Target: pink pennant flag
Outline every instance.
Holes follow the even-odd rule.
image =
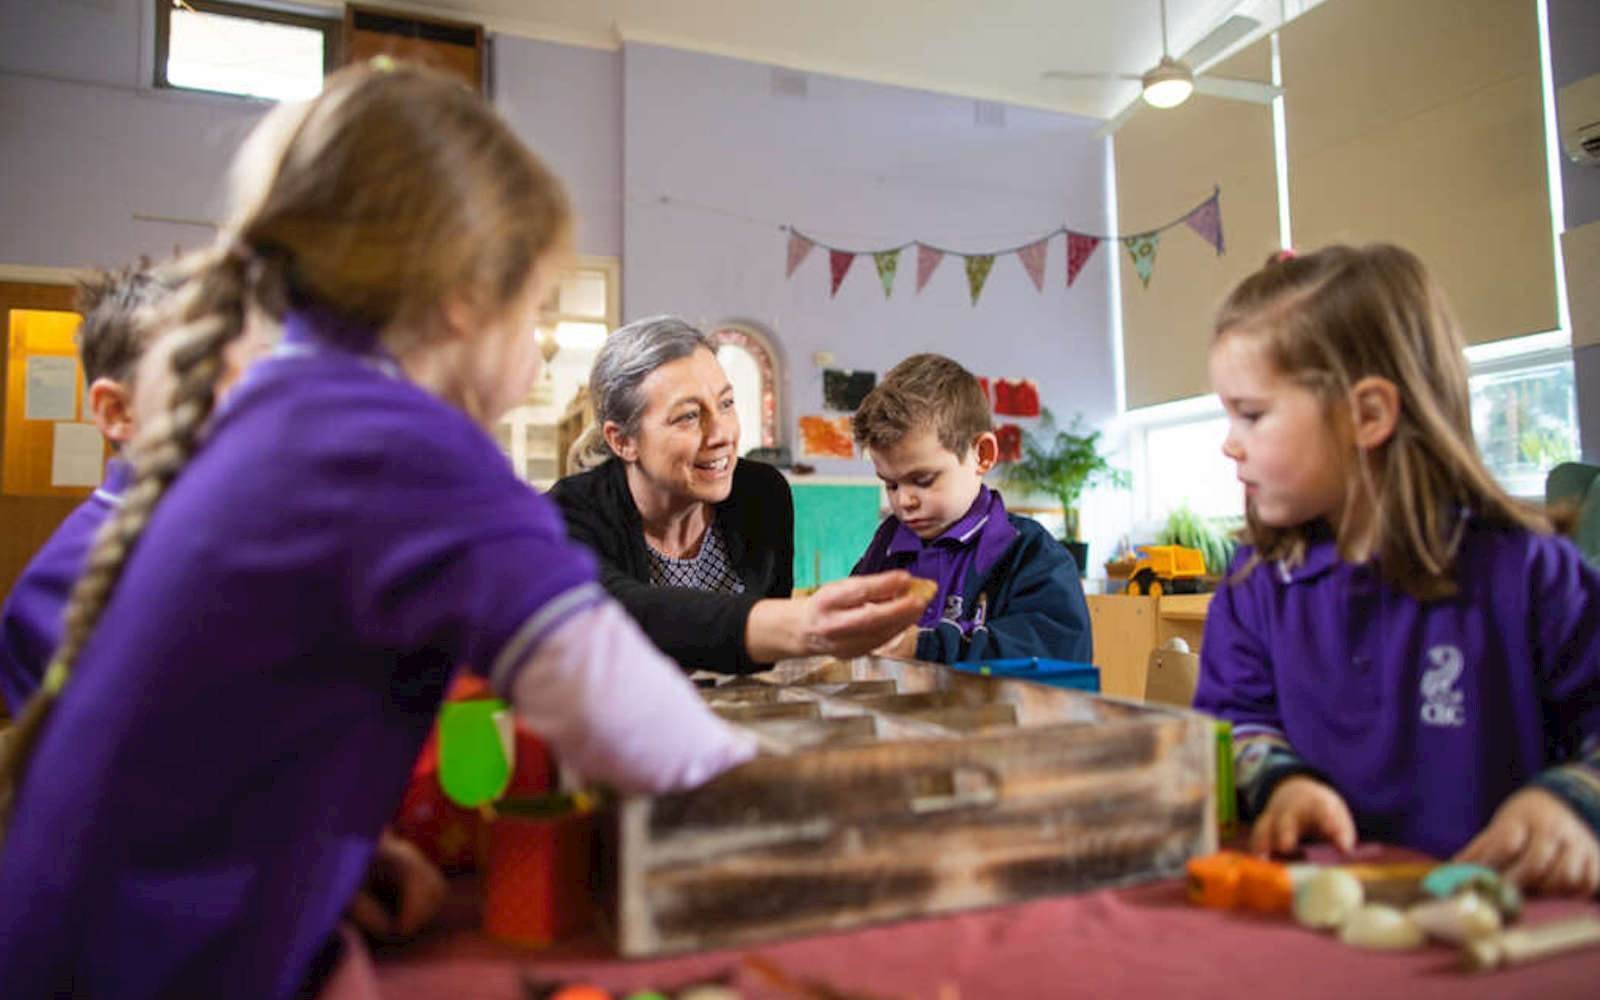
[[[941,251],[919,244],[918,250],[916,290],[920,293],[923,289],[934,272],[941,262],[944,255]]]
[[[1186,224],[1214,247],[1218,255],[1224,254],[1224,243],[1220,215],[1220,196],[1215,194],[1211,198],[1199,206],[1185,218]]]
[[[831,280],[831,289],[830,296],[835,296],[841,285],[856,256],[854,253],[837,250],[829,250],[829,257]]]
[[[1067,286],[1071,286],[1100,242],[1099,238],[1076,233],[1068,233],[1067,250]]]
[[[1037,290],[1042,292],[1048,242],[1048,237],[1018,250],[1018,255],[1028,275],[1035,285]]]
[[[812,241],[791,229],[788,243],[786,279],[790,277],[807,257],[815,245]]]

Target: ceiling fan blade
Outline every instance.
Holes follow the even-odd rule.
[[[1234,13],[1180,56],[1181,61],[1197,69],[1223,53],[1232,45],[1260,27],[1261,22],[1254,18]]]
[[[1106,138],[1115,134],[1139,109],[1144,102],[1141,97],[1136,97],[1116,115],[1106,121],[1095,133],[1095,138]]]
[[[1283,88],[1271,84],[1255,81],[1205,75],[1195,77],[1194,83],[1196,92],[1210,96],[1259,104],[1271,104],[1276,97],[1283,93]]]
[[[1077,81],[1141,81],[1141,77],[1137,75],[1104,72],[1094,73],[1077,72],[1060,70],[1052,70],[1041,73],[1041,78],[1046,79]]]

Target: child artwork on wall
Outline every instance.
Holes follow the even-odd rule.
[[[833,417],[818,415],[806,415],[799,418],[799,426],[801,437],[801,453],[802,457],[851,459],[855,457],[851,418],[847,416]]]
[[[997,379],[994,388],[994,412],[999,415],[1022,417],[1038,417],[1040,413],[1040,399],[1037,385],[1033,380],[1024,378],[1019,380]]]
[[[991,386],[990,379],[985,376],[975,376],[983,395],[991,410],[993,409],[993,396],[991,390]]]
[[[853,413],[876,384],[876,373],[871,371],[859,371],[824,369],[823,374],[823,399],[825,409]]]
[[[1021,457],[1022,435],[1021,428],[1015,424],[1000,424],[996,430],[998,442],[998,462],[1004,463],[1018,461]]]

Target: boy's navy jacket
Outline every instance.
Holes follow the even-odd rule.
[[[932,576],[915,564],[936,546],[964,549],[977,557],[954,559],[955,579],[940,580],[940,596],[935,599],[937,620],[920,631],[915,658],[938,662],[1039,657],[1092,663],[1092,640],[1087,606],[1076,565],[1070,553],[1034,520],[1006,512],[998,494],[985,487],[971,512],[938,539],[918,545],[910,544],[916,538],[892,516],[886,518],[853,571],[856,575],[900,568],[921,576]],[[987,515],[968,530],[961,527],[976,515]]]

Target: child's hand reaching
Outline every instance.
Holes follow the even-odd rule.
[[[379,939],[392,940],[412,936],[434,917],[442,904],[447,888],[443,875],[412,843],[386,830],[380,839],[363,885],[351,904],[348,915],[362,931]]]
[[[1600,842],[1575,812],[1551,792],[1541,788],[1526,788],[1507,799],[1497,810],[1486,828],[1457,855],[1455,860],[1482,864],[1502,870],[1507,877],[1524,889],[1547,894],[1593,895],[1600,887]]]
[[[1274,789],[1265,808],[1253,826],[1250,845],[1252,852],[1289,854],[1296,850],[1300,843],[1319,834],[1346,854],[1354,848],[1356,836],[1355,824],[1348,807],[1336,791],[1324,783],[1304,775],[1296,775],[1285,779]]]

